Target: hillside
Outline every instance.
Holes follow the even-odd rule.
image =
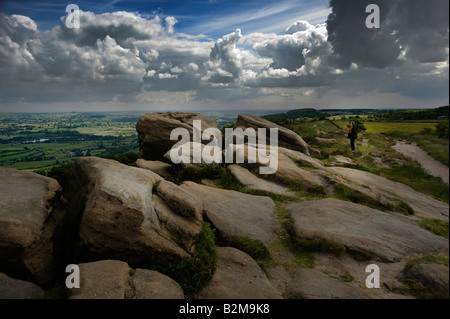
[[[190,152],[182,163],[175,163],[170,152],[176,142],[168,137],[174,128],[183,127],[192,135],[194,120],[201,120],[205,128],[218,128],[217,122],[196,113],[169,112],[143,115],[138,121],[136,127],[142,158],[126,165],[115,160],[89,156],[78,158],[73,165],[57,175],[58,180],[33,173],[0,167],[0,225],[4,225],[0,234],[0,249],[5,256],[0,263],[2,293],[7,296],[20,294],[28,298],[70,298],[74,299],[113,298],[138,299],[160,298],[229,299],[355,299],[448,297],[448,225],[449,213],[447,184],[425,173],[420,178],[428,183],[426,193],[404,171],[420,172],[410,159],[389,149],[395,141],[383,135],[364,133],[358,141],[356,153],[350,151],[343,129],[324,121],[323,129],[306,141],[293,131],[256,116],[240,114],[233,128],[278,128],[279,147],[269,156],[258,155],[254,163],[250,163],[251,145],[241,154],[237,147],[232,148],[234,157],[242,154],[245,163],[205,162],[194,163],[194,153]],[[64,271],[69,264],[79,268],[81,288],[74,289],[64,284],[67,275]],[[367,265],[376,265],[381,273],[380,288],[366,286]],[[188,141],[178,149],[205,149],[205,145]],[[261,173],[261,168],[276,168],[269,174]],[[440,188],[441,194],[428,193]]]

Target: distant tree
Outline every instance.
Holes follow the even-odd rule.
[[[449,121],[447,120],[448,121],[443,121],[438,123],[435,128],[436,134],[438,136],[441,138],[449,139]]]

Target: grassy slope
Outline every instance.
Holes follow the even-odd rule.
[[[420,134],[405,133],[389,134],[384,134],[367,131],[359,135],[357,142],[357,148],[356,152],[351,152],[349,140],[345,137],[345,125],[349,121],[341,121],[337,123],[344,129],[339,130],[329,121],[314,121],[310,122],[297,124],[290,124],[286,126],[305,138],[313,148],[320,150],[320,158],[325,164],[330,165],[336,162],[335,155],[342,155],[350,158],[356,163],[350,167],[367,171],[407,185],[420,192],[430,195],[447,203],[449,202],[449,187],[439,178],[430,175],[416,162],[392,150],[391,146],[395,145],[395,140],[399,138],[421,140],[426,146],[426,150],[431,153],[429,150],[434,150],[435,157],[441,158],[441,162],[448,161],[448,140],[438,138],[434,136],[426,136],[426,139]],[[314,130],[318,129],[322,132],[321,137],[333,138],[335,141],[332,143],[318,142],[312,138],[315,135]],[[381,167],[375,164],[373,155],[380,157],[390,168]],[[368,146],[364,146],[360,144],[364,139],[369,140]],[[385,129],[392,129],[396,123],[393,123]],[[407,124],[411,127],[416,124],[412,122]],[[408,131],[414,131],[413,127]]]

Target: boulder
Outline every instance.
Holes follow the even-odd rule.
[[[176,170],[180,167],[188,167],[199,168],[207,166],[212,167],[219,167],[223,161],[222,154],[219,149],[218,153],[218,159],[214,161],[215,156],[214,152],[206,155],[211,159],[207,162],[203,153],[204,151],[205,145],[201,143],[195,142],[190,142],[180,145],[173,149],[176,155],[178,153],[177,162],[173,160],[171,155],[172,149],[165,153],[164,158],[169,162],[175,165]],[[187,149],[190,151],[188,155],[183,154],[183,150]],[[195,147],[200,151],[193,151]]]
[[[240,183],[245,187],[250,189],[267,192],[288,196],[295,196],[295,193],[288,191],[284,187],[269,181],[263,179],[258,177],[253,174],[247,169],[238,165],[234,164],[227,167],[231,173],[236,179]]]
[[[145,269],[136,269],[130,280],[130,288],[126,294],[127,298],[136,299],[184,299],[184,294],[180,285],[169,277],[158,272]]]
[[[45,295],[44,291],[38,286],[30,282],[25,281],[12,278],[6,275],[7,274],[0,273],[0,299],[44,299]]]
[[[170,140],[170,136],[173,129],[180,128],[185,128],[190,132],[191,140],[193,140],[193,120],[201,120],[201,126],[202,132],[208,127],[217,128],[218,126],[217,122],[197,113],[171,112],[166,113],[151,113],[143,115],[136,124],[141,154],[144,159],[151,160],[155,160],[168,161],[164,158],[164,154],[170,150],[178,141],[176,140]]]
[[[240,114],[237,121],[233,127],[234,128],[241,128],[244,130],[247,128],[254,128],[257,134],[259,128],[263,128],[266,129],[266,140],[268,144],[270,140],[270,128],[278,128],[278,144],[279,146],[294,150],[299,151],[305,154],[309,155],[308,144],[297,134],[291,130],[278,125],[272,122],[253,115],[245,114]]]
[[[404,273],[405,278],[413,279],[419,282],[428,289],[436,291],[443,291],[448,293],[449,289],[449,267],[445,265],[432,263],[418,263],[407,269]]]
[[[40,283],[44,283],[51,280],[55,275],[55,268],[60,256],[57,255],[58,247],[61,242],[60,238],[61,234],[57,229],[67,214],[61,197],[62,189],[56,180],[35,173],[5,168],[0,168],[0,257],[0,270],[17,278],[34,280]]]
[[[291,273],[291,278],[287,286],[286,291],[290,294],[301,296],[301,298],[308,299],[368,299],[369,297],[368,293],[362,289],[349,283],[343,282],[339,280],[314,269],[303,268],[299,269],[294,269]]]
[[[104,260],[96,262],[78,264],[80,277],[80,288],[74,288],[70,289],[71,295],[70,299],[125,299],[125,292],[128,287],[129,279],[132,273],[132,269],[124,262],[116,260]]]
[[[305,163],[307,166],[321,169],[325,167],[320,161],[300,152],[281,147],[273,147],[270,154],[267,149],[266,154],[260,155],[258,151],[258,145],[245,144],[242,148],[235,145],[230,145],[230,149],[233,153],[234,162],[239,157],[245,163],[249,163],[250,158],[249,154],[256,153],[256,157],[251,165],[256,165],[260,168],[271,165],[274,170],[265,176],[285,183],[288,180],[299,180],[307,186],[312,185],[326,186],[326,180],[319,174],[299,167]]]
[[[254,239],[258,239],[266,243],[271,242],[275,237],[274,231],[277,229],[276,212],[276,207],[272,199],[266,196],[258,196],[246,194],[235,191],[220,189],[197,184],[189,181],[183,183],[181,187],[193,192],[202,199],[203,205],[203,211],[207,218],[222,235],[229,238],[233,237],[248,236]]]
[[[80,276],[80,288],[76,288],[70,289],[71,295],[70,299],[184,299],[184,294],[181,287],[174,281],[170,278],[157,272],[145,269],[139,269],[133,270],[127,263],[116,260],[104,260],[95,262],[79,264]]]
[[[303,153],[285,148],[281,147],[278,147],[278,153],[285,155],[295,161],[301,165],[305,164],[313,167],[316,168],[320,169],[324,167],[324,164],[319,160]]]
[[[276,174],[277,178],[283,181],[290,180],[296,180],[300,181],[303,185],[307,186],[314,185],[325,186],[326,182],[320,175],[316,174],[312,171],[306,170],[300,167],[289,157],[282,153],[279,153],[278,158],[278,168],[275,174]]]
[[[165,179],[170,181],[174,180],[174,177],[170,170],[172,167],[172,165],[164,162],[158,161],[149,161],[142,159],[138,159],[136,162],[136,166],[140,168],[147,169],[155,173],[161,177]]]
[[[182,216],[190,217],[194,217],[200,220],[202,219],[202,202],[197,196],[185,189],[180,187],[174,183],[162,180],[156,188],[156,192],[158,196],[162,198],[172,210]]]
[[[237,249],[229,247],[217,247],[217,269],[211,281],[196,294],[195,298],[202,299],[281,299],[281,295],[275,288],[255,261],[247,254]]]
[[[321,200],[286,204],[286,208],[294,221],[294,234],[297,238],[306,239],[321,239],[342,244],[349,250],[369,253],[384,260],[394,261],[413,254],[448,251],[450,243],[445,239],[421,228],[414,222],[399,214],[382,212],[359,204],[329,198]]]
[[[88,248],[90,252],[98,257],[125,260],[132,263],[158,257],[188,258],[195,248],[195,242],[200,234],[202,225],[201,208],[196,207],[197,199],[179,186],[163,180],[156,174],[148,170],[124,165],[115,161],[93,157],[84,157],[78,159],[71,168],[70,187],[68,194],[72,194],[71,202],[76,204],[75,210],[82,214],[80,229],[81,246]]]
[[[353,189],[373,198],[382,203],[386,203],[399,204],[394,199],[399,199],[408,204],[414,209],[416,215],[421,217],[434,218],[448,221],[449,217],[449,205],[432,197],[416,191],[408,186],[368,172],[350,168],[340,167],[325,167],[328,176],[332,179],[336,177],[332,176],[341,177],[338,181]]]

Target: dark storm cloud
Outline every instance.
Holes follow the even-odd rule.
[[[446,61],[448,57],[449,29],[449,0],[430,0],[426,1],[412,0],[403,0],[398,2],[393,11],[394,13],[391,23],[394,30],[398,30],[397,36],[400,44],[407,48],[407,56],[419,62],[435,62]]]
[[[449,18],[448,14],[449,6],[448,0],[402,0],[398,1],[384,0],[361,0],[357,1],[341,0],[330,0],[332,11],[327,20],[328,39],[333,47],[333,59],[339,67],[347,68],[353,63],[363,66],[379,68],[384,68],[397,63],[403,52],[408,58],[421,62],[435,62],[446,61],[448,54],[448,32]],[[367,4],[377,4],[380,9],[380,15],[381,25],[379,29],[368,29],[365,24],[366,18],[369,14],[365,11]]]

